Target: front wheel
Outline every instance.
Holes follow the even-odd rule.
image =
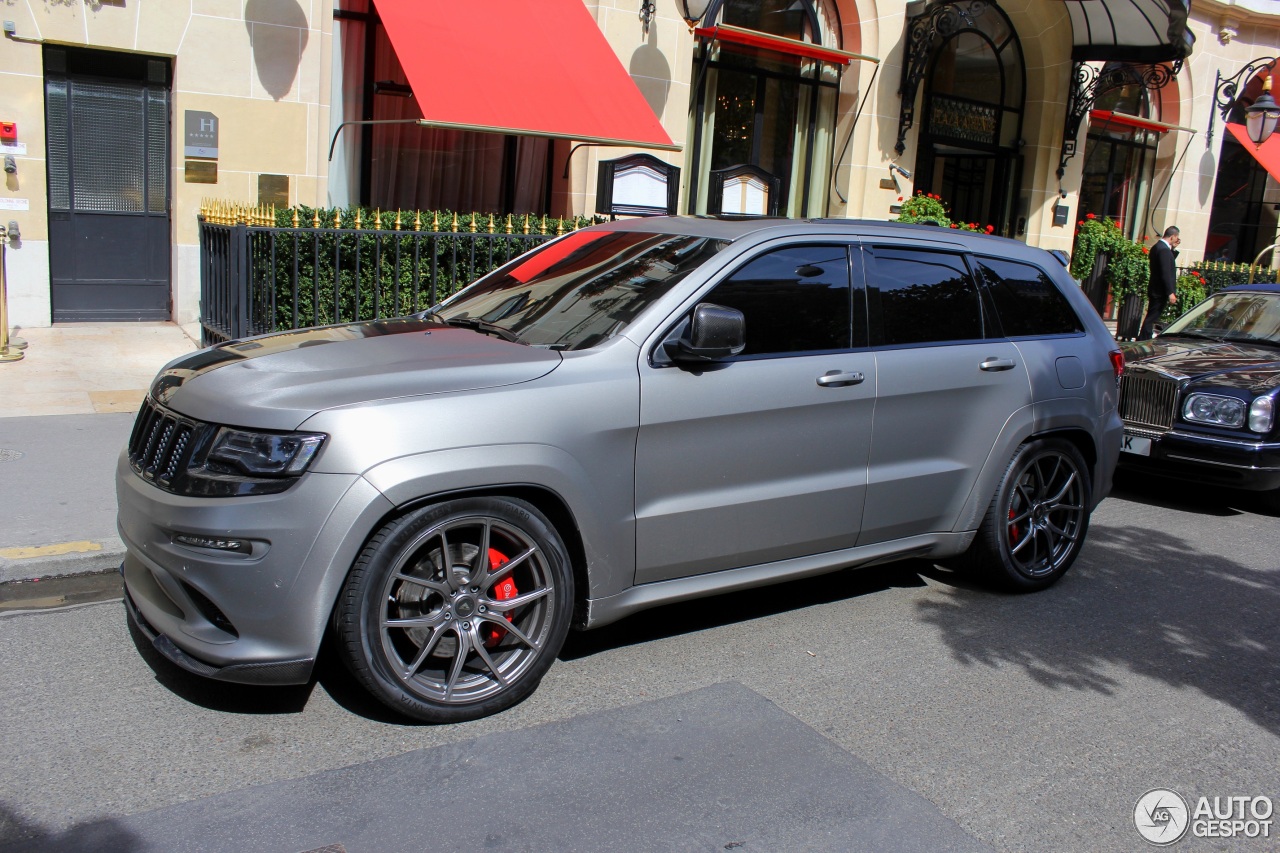
[[[340,597],[334,621],[342,655],[348,668],[373,695],[399,712],[426,722],[447,723],[476,719],[506,709],[531,694],[559,652],[568,631],[574,579],[564,545],[550,522],[530,504],[512,499],[474,498],[454,500],[414,511],[386,524],[371,540],[355,564]]]
[[[1082,549],[1088,527],[1091,486],[1088,467],[1076,446],[1060,439],[1039,439],[1021,445],[1008,466],[974,540],[961,562],[998,585],[1017,591],[1035,591],[1049,587],[1065,574]]]

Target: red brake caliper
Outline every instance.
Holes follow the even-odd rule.
[[[505,601],[514,598],[518,595],[518,590],[512,578],[508,576],[492,590],[492,598],[496,601]],[[490,571],[494,571],[509,561],[507,557],[495,549],[490,548],[488,554],[490,565]],[[492,648],[498,644],[506,633],[503,629],[494,627],[489,630],[485,643],[486,647]],[[512,621],[512,615],[507,612],[506,617],[507,621]]]
[[[1020,525],[1015,524],[1010,527],[1010,540],[1011,544],[1015,544],[1020,538]],[[1008,513],[1008,518],[1011,522],[1015,517],[1015,511],[1011,508]]]

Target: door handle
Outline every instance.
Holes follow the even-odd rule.
[[[821,376],[816,380],[818,385],[824,387],[841,387],[859,384],[865,380],[864,374],[860,372],[847,372],[836,370],[832,370]]]
[[[1014,368],[1015,363],[1012,359],[1002,358],[989,358],[980,363],[980,369],[984,371],[994,372],[1008,370]]]

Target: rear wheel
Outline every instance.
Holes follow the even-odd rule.
[[[375,535],[354,566],[338,604],[336,628],[345,663],[366,688],[390,707],[420,720],[440,723],[470,720],[496,713],[528,697],[557,656],[567,633],[573,592],[569,558],[553,525],[532,506],[519,500],[475,498],[455,500],[415,511],[389,523]]]
[[[1030,441],[1020,447],[1009,464],[975,538],[961,562],[998,585],[1018,591],[1033,591],[1046,588],[1061,578],[1075,560],[1085,540],[1089,522],[1090,477],[1086,463],[1075,445],[1057,438]]]

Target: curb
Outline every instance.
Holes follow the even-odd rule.
[[[125,556],[125,545],[117,537],[98,541],[74,542],[78,549],[64,553],[40,553],[46,550],[56,550],[57,546],[26,549],[38,553],[22,557],[0,556],[0,583],[40,578],[99,573],[118,569]],[[18,549],[1,549],[11,551]]]

